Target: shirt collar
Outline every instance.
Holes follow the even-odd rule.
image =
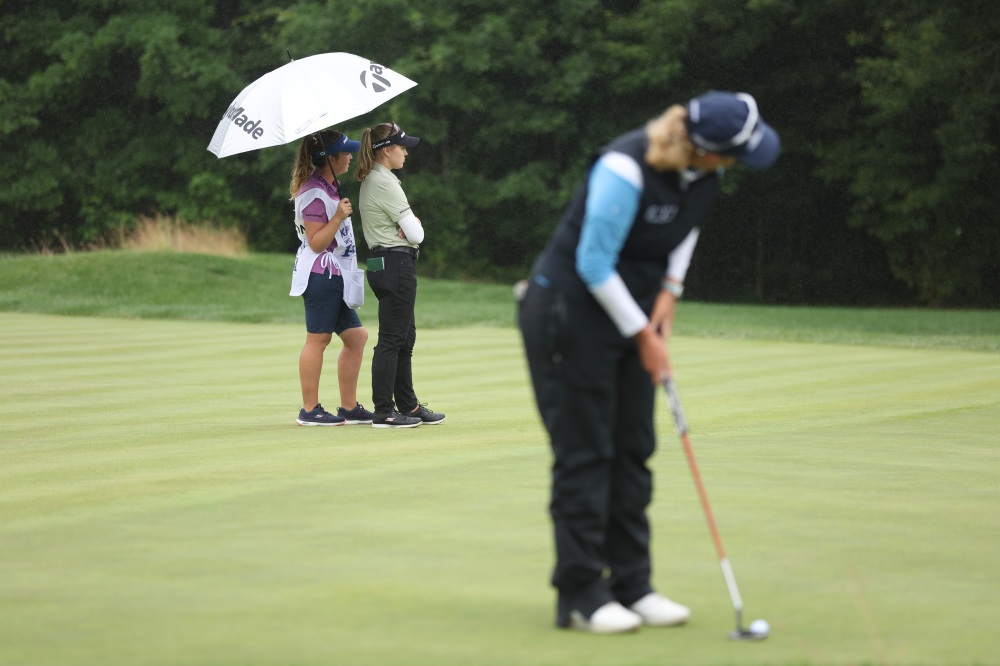
[[[389,175],[398,180],[399,180],[395,173],[390,169],[381,163],[379,162],[374,162],[373,167],[373,171],[376,170]]]

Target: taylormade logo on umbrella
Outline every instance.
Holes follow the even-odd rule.
[[[259,139],[264,134],[264,130],[262,126],[262,121],[249,119],[244,113],[244,108],[234,105],[229,108],[224,117],[232,120],[233,124],[241,128],[254,139]]]
[[[371,89],[376,93],[380,93],[392,87],[390,81],[383,76],[383,70],[380,65],[372,63],[368,70],[361,71],[360,79],[363,86],[367,88],[369,84],[366,81],[366,74],[371,73],[370,79]]]

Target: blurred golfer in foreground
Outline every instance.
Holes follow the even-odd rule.
[[[556,559],[552,582],[558,592],[556,625],[597,633],[627,632],[646,626],[670,626],[688,621],[690,609],[657,593],[651,585],[650,533],[645,511],[652,496],[652,475],[645,463],[656,447],[653,420],[655,389],[663,375],[671,372],[667,346],[675,309],[703,219],[717,193],[722,170],[739,162],[760,170],[772,166],[780,151],[780,139],[759,115],[755,100],[748,94],[711,91],[682,105],[674,105],[647,125],[617,137],[599,151],[544,252],[536,262],[520,306],[519,321],[538,408],[548,432],[554,456],[550,512],[554,524]]]

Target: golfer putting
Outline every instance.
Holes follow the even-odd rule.
[[[755,99],[748,94],[712,91],[669,109],[645,126],[623,134],[597,150],[590,167],[547,246],[536,261],[519,307],[519,320],[536,402],[554,453],[550,507],[557,558],[551,581],[557,592],[556,625],[603,635],[684,624],[690,617],[690,609],[656,591],[651,582],[650,533],[646,513],[654,482],[646,463],[656,447],[653,421],[656,386],[672,374],[667,346],[674,319],[674,314],[704,217],[716,195],[723,170],[740,162],[758,170],[771,167],[780,153],[779,135],[761,119]]]

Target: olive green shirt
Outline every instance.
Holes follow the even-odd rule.
[[[388,247],[417,247],[417,245],[399,237],[398,221],[413,213],[399,180],[391,170],[379,163],[375,163],[372,169],[361,183],[359,196],[360,200],[360,212],[364,238],[369,248],[377,246]]]

